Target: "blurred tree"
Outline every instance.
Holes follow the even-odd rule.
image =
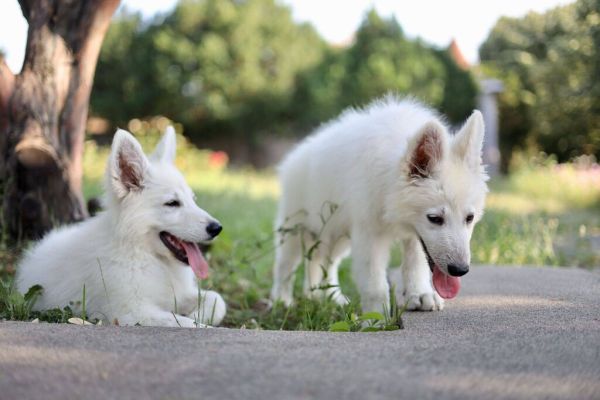
[[[289,9],[272,0],[250,0],[242,2],[231,0],[187,0],[179,3],[171,14],[157,18],[148,28],[143,28],[138,16],[124,14],[109,32],[100,59],[95,89],[98,96],[93,99],[92,106],[96,113],[108,116],[116,115],[123,122],[130,116],[162,114],[185,124],[187,133],[205,135],[226,133],[251,138],[256,133],[289,123],[291,105],[297,75],[321,62],[326,46],[311,26],[294,24]],[[114,98],[124,99],[123,104],[115,104]]]
[[[452,124],[458,125],[463,123],[476,107],[476,101],[479,90],[478,86],[472,73],[465,67],[460,67],[450,53],[450,49],[444,50],[437,50],[436,55],[444,67],[445,71],[445,78],[442,98],[438,107],[444,114]]]
[[[143,116],[146,107],[151,107],[155,96],[159,94],[153,85],[154,71],[152,64],[153,53],[150,40],[145,33],[141,15],[137,14],[131,14],[124,10],[111,24],[102,46],[95,77],[91,102],[92,113],[101,110],[102,114],[108,116],[122,126],[130,119],[135,116]],[[153,112],[147,109],[147,113]]]
[[[553,9],[543,14],[531,13],[523,18],[501,18],[480,50],[480,57],[484,64],[484,70],[507,82],[505,92],[500,96],[501,106],[501,145],[509,154],[516,148],[531,147],[557,155],[561,162],[582,153],[600,155],[600,87],[599,72],[600,44],[599,40],[600,12],[600,2],[596,0],[581,0],[573,4]]]
[[[346,49],[340,48],[329,48],[326,52],[321,62],[313,68],[299,74],[296,80],[292,105],[290,112],[290,119],[295,121],[295,134],[302,134],[337,115],[345,108],[341,101],[341,87],[346,78]]]
[[[102,41],[112,15],[119,4],[119,0],[83,0],[77,1],[19,0],[23,14],[29,25],[24,63],[21,72],[15,76],[0,58],[0,188],[2,192],[2,230],[13,239],[39,237],[56,224],[71,222],[83,218],[86,213],[82,200],[81,188],[83,143],[89,98],[96,62]]]
[[[443,101],[446,73],[444,66],[433,50],[425,45],[419,40],[408,40],[395,18],[383,19],[372,9],[367,15],[356,33],[355,43],[348,49],[346,60],[346,73],[341,89],[341,101],[343,106],[364,104],[374,98],[378,97],[387,92],[393,92],[401,94],[409,94],[427,102],[435,107],[439,107]]]
[[[306,126],[313,126],[336,115],[347,106],[361,106],[378,97],[390,92],[419,98],[434,106],[447,115],[451,123],[459,124],[474,110],[478,88],[470,71],[460,68],[447,50],[438,50],[424,44],[418,40],[410,40],[405,37],[400,26],[394,18],[384,19],[373,10],[368,12],[356,34],[355,42],[349,47],[344,49],[334,48],[328,51],[321,64],[301,76],[298,80],[295,104],[301,112],[296,118]]]
[[[459,122],[472,111],[476,90],[471,74],[458,68],[445,52],[433,49],[419,41],[406,39],[395,19],[382,19],[373,11],[367,14],[356,36],[356,41],[349,48],[329,47],[309,25],[297,25],[292,19],[289,9],[272,0],[250,0],[242,2],[231,0],[187,1],[180,2],[172,12],[146,24],[135,14],[122,13],[108,32],[100,57],[92,102],[94,112],[123,124],[131,117],[162,114],[185,124],[187,135],[214,135],[246,138],[251,146],[259,134],[266,132],[301,134],[332,117],[349,105],[360,106],[388,92],[413,95],[447,111],[452,122]]]

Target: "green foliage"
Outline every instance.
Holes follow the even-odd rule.
[[[558,156],[559,160],[563,161],[581,154],[593,154],[600,157],[600,49],[600,3],[596,0],[580,0],[573,4],[553,9],[543,14],[531,13],[522,18],[503,18],[499,20],[480,50],[480,58],[485,63],[484,71],[503,80],[505,84],[505,91],[501,96],[501,138],[503,150],[508,154],[517,148],[533,147]]]
[[[68,305],[62,310],[57,308],[43,311],[32,311],[36,303],[44,289],[39,285],[34,285],[24,294],[20,293],[14,285],[12,278],[0,279],[0,320],[19,320],[26,321],[36,319],[43,322],[55,322],[66,323],[74,314]]]
[[[292,106],[291,101],[297,75],[320,62],[325,45],[311,26],[294,24],[288,7],[279,5],[273,0],[251,0],[242,2],[217,0],[197,1],[188,0],[179,3],[172,13],[155,21],[147,27],[141,27],[138,17],[124,14],[109,30],[98,64],[97,82],[91,108],[96,112],[112,119],[123,116],[111,110],[116,98],[133,97],[123,108],[129,116],[163,114],[182,122],[190,132],[208,134],[252,135],[264,129],[276,127],[286,120],[286,113]],[[95,97],[103,92],[107,101]],[[121,34],[128,38],[121,41]],[[115,75],[115,69],[123,74]]]
[[[356,314],[352,314],[345,320],[336,322],[330,325],[328,330],[331,332],[369,332],[390,331],[402,329],[402,324],[394,323],[390,322],[390,319],[385,317],[381,314],[376,312],[370,312],[357,316]]]
[[[150,111],[145,108],[154,101],[155,91],[151,84],[152,74],[151,66],[148,60],[152,55],[147,37],[143,33],[142,21],[140,14],[130,14],[126,11],[112,23],[103,43],[96,70],[91,101],[91,107],[93,111],[109,117],[112,121],[121,126],[134,115],[146,115],[140,111]]]
[[[390,91],[402,94],[410,94],[423,100],[435,106],[439,106],[443,99],[445,79],[444,67],[433,51],[418,40],[414,41],[406,39],[400,26],[394,18],[383,19],[373,9],[367,15],[357,32],[355,42],[347,51],[346,78],[342,85],[342,100],[344,106],[353,105],[359,105]]]
[[[479,90],[478,86],[473,75],[470,72],[462,70],[453,59],[448,51],[436,51],[436,55],[445,68],[446,74],[443,96],[439,105],[439,108],[452,124],[462,124],[476,107],[476,100]]]
[[[374,10],[368,13],[356,34],[356,39],[348,48],[329,47],[310,25],[294,23],[288,8],[273,0],[250,0],[241,2],[232,0],[186,0],[178,3],[174,10],[151,21],[142,21],[138,14],[121,13],[108,31],[99,59],[91,104],[92,112],[122,126],[133,116],[165,115],[184,124],[188,136],[226,136],[252,146],[260,134],[303,134],[317,125],[335,116],[347,106],[361,106],[389,92],[415,96],[448,113],[451,122],[457,122],[472,111],[476,90],[470,73],[459,69],[444,51],[434,49],[420,41],[406,38],[396,20],[380,18]]]
[[[328,330],[331,332],[369,332],[392,331],[405,328],[401,317],[406,308],[400,308],[397,303],[395,285],[390,288],[390,307],[384,306],[384,314],[376,312],[366,312],[360,315],[353,313],[346,313],[344,320],[338,321],[330,325]]]
[[[16,289],[11,281],[0,280],[0,318],[4,318],[12,320],[21,320],[29,318],[29,317],[36,302],[42,291],[42,287],[38,285],[33,286],[24,294],[21,293]]]
[[[299,132],[315,126],[332,118],[340,113],[344,107],[341,97],[341,89],[348,76],[346,68],[346,49],[332,48],[327,50],[321,62],[315,67],[299,74],[296,81],[293,103],[293,107],[289,112],[290,116],[300,128]]]
[[[301,111],[296,118],[309,126],[314,125],[333,117],[348,106],[361,106],[390,92],[415,97],[441,110],[453,124],[462,122],[474,109],[478,88],[471,73],[460,69],[447,51],[435,49],[419,40],[406,39],[398,22],[393,18],[383,19],[373,9],[365,17],[355,36],[355,41],[346,49],[331,49],[318,67],[302,75],[298,83],[295,104]]]

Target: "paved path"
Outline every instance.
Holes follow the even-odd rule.
[[[221,329],[198,330],[154,328],[87,327],[23,323],[0,323],[0,399],[311,399],[533,399],[600,399],[600,273],[571,269],[478,267],[463,278],[463,292],[440,313],[411,313],[405,316],[406,329],[402,331],[368,334],[245,331]]]

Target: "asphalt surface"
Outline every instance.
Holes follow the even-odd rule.
[[[0,322],[0,399],[334,399],[600,399],[600,273],[575,269],[478,267],[463,278],[463,290],[457,299],[447,303],[444,312],[405,313],[403,331],[364,334],[257,331],[248,330],[123,327],[106,327]]]

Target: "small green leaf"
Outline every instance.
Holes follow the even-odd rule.
[[[380,313],[376,312],[368,312],[359,316],[358,319],[362,321],[371,320],[380,321],[384,320],[384,316]]]
[[[401,328],[397,325],[393,325],[393,324],[391,325],[386,325],[384,328],[385,331],[393,331],[398,330]]]
[[[43,289],[41,285],[35,285],[30,288],[24,296],[24,301],[28,301],[40,295]]]
[[[345,321],[339,321],[335,323],[334,323],[329,327],[329,331],[332,332],[350,332],[350,325]]]

